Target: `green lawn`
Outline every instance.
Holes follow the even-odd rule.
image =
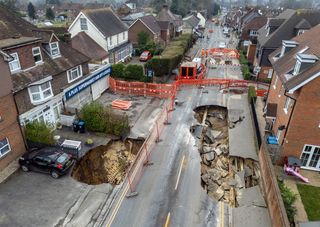
[[[308,216],[309,221],[320,221],[320,187],[318,187],[307,185],[301,184],[297,184],[298,190],[300,194],[304,207]]]

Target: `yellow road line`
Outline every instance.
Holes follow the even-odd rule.
[[[109,227],[110,227],[118,211],[119,210],[125,196],[129,189],[129,185],[127,184],[117,203],[113,211],[109,220],[108,221],[106,226]]]
[[[167,216],[166,221],[164,227],[168,227],[170,223],[170,211]]]
[[[175,189],[176,191],[179,183],[179,180],[180,178],[183,165],[185,157],[185,155],[184,155],[181,161],[181,163],[178,175],[177,180],[175,187]]]

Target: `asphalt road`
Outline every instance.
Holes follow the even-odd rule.
[[[153,165],[149,166],[144,173],[137,187],[138,196],[129,198],[124,198],[118,208],[113,210],[114,216],[109,215],[104,226],[128,226],[136,227],[145,226],[149,227],[156,226],[224,226],[223,223],[227,224],[227,218],[221,210],[221,204],[209,199],[205,192],[200,185],[200,157],[197,149],[196,142],[189,130],[191,125],[195,121],[193,115],[193,109],[198,106],[212,104],[226,106],[227,95],[219,92],[217,87],[200,88],[194,87],[181,90],[177,96],[178,100],[185,101],[183,105],[176,108],[171,117],[171,125],[165,126],[161,138],[162,142],[157,144],[151,154],[151,161]],[[222,33],[222,29],[209,23],[207,27],[215,29],[210,35],[210,39],[199,40],[195,47],[199,49],[217,47],[221,41],[227,42]],[[227,78],[229,74],[228,70],[234,70],[236,77],[241,76],[239,70],[229,69],[231,67],[219,67],[208,70],[208,77]]]

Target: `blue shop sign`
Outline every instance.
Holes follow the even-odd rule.
[[[71,98],[80,92],[94,83],[104,77],[108,75],[110,75],[111,71],[111,67],[109,67],[99,72],[92,76],[88,79],[79,84],[75,87],[70,90],[68,90],[65,94],[65,99],[67,100]]]

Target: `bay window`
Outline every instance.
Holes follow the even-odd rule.
[[[32,104],[33,103],[37,103],[45,101],[50,98],[53,97],[53,94],[50,81],[48,81],[40,85],[37,85],[29,87],[29,92]]]
[[[58,42],[52,42],[54,43],[50,43],[50,51],[51,57],[56,57],[60,56],[60,52]]]

